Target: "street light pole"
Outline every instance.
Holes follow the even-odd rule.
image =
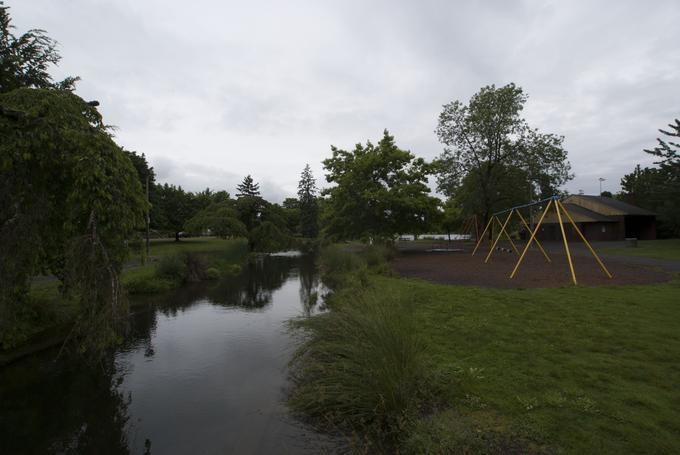
[[[600,188],[599,194],[601,197],[602,193],[602,182],[606,180],[605,178],[600,177],[599,179],[598,177],[599,183],[599,190]]]

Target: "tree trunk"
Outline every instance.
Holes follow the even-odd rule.
[[[179,242],[180,240],[180,232],[178,231],[176,231],[175,236],[175,242]]]

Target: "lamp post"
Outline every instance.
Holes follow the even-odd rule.
[[[599,186],[600,192],[599,190],[599,195],[602,195],[602,182],[606,180],[605,178],[600,177],[601,178],[598,178],[599,182]]]

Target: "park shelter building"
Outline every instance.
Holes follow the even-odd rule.
[[[623,240],[627,238],[636,238],[642,240],[651,240],[656,238],[656,216],[654,212],[608,197],[587,195],[573,195],[564,199],[562,203],[588,241],[610,241]],[[538,235],[538,239],[549,240],[561,240],[561,234],[557,216],[551,209],[544,220]],[[567,240],[579,240],[578,236],[568,221],[563,219]]]

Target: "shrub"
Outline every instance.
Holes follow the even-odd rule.
[[[172,255],[161,258],[156,268],[155,275],[156,277],[178,283],[182,283],[186,281],[188,276],[188,268],[183,258],[179,255]]]
[[[139,276],[126,280],[125,285],[126,290],[131,294],[150,294],[168,291],[176,287],[178,283],[164,278],[160,278],[156,276]]]
[[[291,242],[291,238],[280,229],[273,223],[269,221],[265,221],[250,231],[248,240],[251,251],[256,252],[264,252],[269,253],[284,250],[290,246]]]
[[[241,273],[242,269],[241,265],[237,264],[228,264],[223,269],[225,274],[235,276],[233,275],[237,275]]]
[[[219,279],[220,275],[220,271],[215,268],[211,267],[206,270],[206,279],[213,280]]]

